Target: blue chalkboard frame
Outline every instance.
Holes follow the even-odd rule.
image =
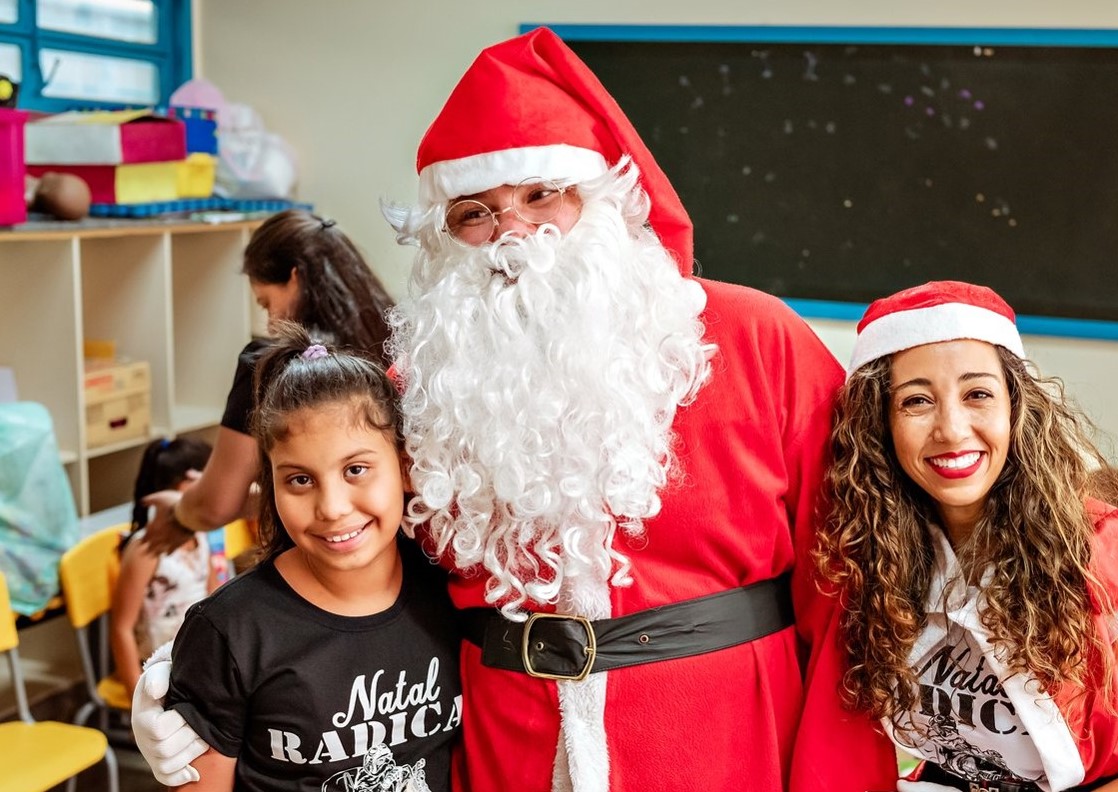
[[[887,27],[844,26],[620,25],[522,23],[519,29],[522,34],[546,25],[563,39],[578,41],[763,42],[804,42],[809,43],[1010,46],[1089,47],[1118,47],[1118,29],[1042,28]],[[1118,322],[1023,315],[1018,317],[1018,328],[1024,334],[1118,341]],[[867,304],[789,298],[784,301],[805,319],[858,321]]]

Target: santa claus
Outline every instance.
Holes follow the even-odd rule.
[[[407,296],[392,316],[413,489],[406,525],[452,571],[451,592],[463,615],[464,743],[456,786],[474,792],[628,792],[652,790],[779,790],[843,792],[895,789],[896,765],[891,746],[868,719],[840,708],[835,600],[818,593],[807,557],[840,367],[810,329],[780,301],[755,290],[693,278],[691,224],[676,194],[632,126],[595,77],[553,33],[543,28],[485,50],[467,71],[419,146],[419,204],[387,211],[402,241],[420,246]]]

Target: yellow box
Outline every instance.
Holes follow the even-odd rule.
[[[178,192],[179,167],[183,161],[171,161],[167,162],[152,162],[115,166],[113,197],[111,202],[121,204],[132,204],[174,200],[179,197]]]
[[[90,364],[88,359],[93,358],[100,360],[113,360],[116,356],[116,346],[115,341],[106,339],[84,339],[83,344],[83,357],[87,359],[86,364],[87,370]]]
[[[151,410],[150,401],[151,385],[149,364],[144,361],[128,363],[90,360],[86,362],[84,381],[86,432],[86,448],[92,448],[112,443],[149,436],[151,427]]]
[[[205,198],[213,196],[216,168],[216,158],[210,155],[202,153],[192,153],[183,161],[177,163],[177,192],[179,198]]]

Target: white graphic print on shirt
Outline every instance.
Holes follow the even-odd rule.
[[[372,747],[365,756],[362,766],[337,773],[322,784],[322,792],[432,792],[426,782],[424,767],[426,763],[424,759],[420,759],[412,766],[406,765],[398,766],[390,749],[381,743]]]
[[[377,758],[377,768],[382,767],[383,757],[377,752],[378,746],[395,746],[413,739],[425,738],[440,731],[451,732],[461,724],[461,695],[456,696],[450,712],[445,712],[439,699],[442,691],[438,683],[440,664],[438,656],[429,661],[426,679],[420,682],[409,681],[403,668],[394,682],[385,678],[385,672],[382,668],[370,677],[360,674],[352,681],[345,710],[336,711],[330,719],[334,727],[312,737],[274,728],[267,728],[272,760],[297,764],[318,764],[341,761],[348,758],[365,757],[364,765],[336,774],[327,784],[349,773],[369,778],[369,757]],[[397,767],[389,749],[390,771],[410,775],[422,765]],[[382,788],[395,791],[396,787],[366,787],[380,792]],[[357,792],[355,787],[347,787],[344,792]],[[427,789],[425,782],[415,790]]]
[[[953,622],[948,626],[946,639],[916,660],[915,667],[919,681],[919,709],[909,714],[912,732],[922,744],[920,753],[949,772],[972,781],[1007,779],[1039,780],[1045,775],[1039,754],[997,676],[989,667],[985,657],[970,632]],[[918,738],[925,730],[928,736],[925,741]]]

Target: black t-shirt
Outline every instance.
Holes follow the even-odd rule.
[[[365,617],[342,617],[319,609],[294,593],[270,560],[224,585],[207,599],[191,607],[174,643],[171,683],[167,701],[205,741],[226,756],[237,757],[235,790],[298,790],[302,792],[446,792],[450,786],[451,750],[460,729],[462,700],[458,664],[459,636],[443,572],[429,563],[415,544],[402,537],[399,542],[404,562],[403,586],[397,602],[385,612]]]
[[[255,339],[247,344],[239,355],[233,383],[230,389],[220,425],[246,435],[251,435],[251,417],[254,406],[254,398],[253,383],[256,360],[269,343],[266,339]]]

